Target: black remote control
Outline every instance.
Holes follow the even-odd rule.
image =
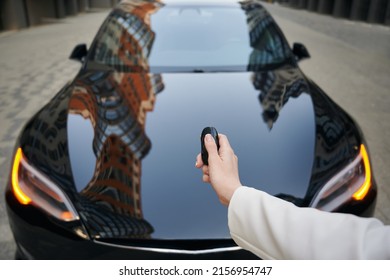
[[[217,130],[213,127],[205,127],[202,132],[201,135],[201,152],[202,160],[205,165],[208,165],[208,153],[206,147],[205,149],[204,140],[206,134],[211,134],[211,135],[214,139],[217,145],[217,149],[219,149],[219,141],[218,134]]]

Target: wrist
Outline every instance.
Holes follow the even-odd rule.
[[[225,205],[227,206],[229,205],[232,198],[237,189],[238,189],[243,186],[242,185],[239,181],[239,183],[232,185],[231,186],[229,189],[229,192],[226,197],[225,201]]]

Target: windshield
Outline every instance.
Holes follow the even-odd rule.
[[[102,27],[90,52],[89,60],[117,68],[127,72],[145,71],[150,72],[172,72],[243,71],[255,71],[283,63],[290,59],[291,53],[286,41],[271,17],[260,5],[255,6],[245,5],[249,1],[242,1],[242,4],[235,6],[195,6],[191,5],[171,6],[156,6],[145,13],[145,7],[133,6],[128,13],[118,9],[112,13]]]

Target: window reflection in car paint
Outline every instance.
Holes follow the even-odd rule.
[[[312,178],[310,183],[310,187],[307,192],[306,197],[310,200],[320,190],[323,185],[353,159],[358,155],[358,148],[362,143],[358,132],[354,126],[348,125],[352,121],[348,115],[333,103],[323,94],[312,94],[313,103],[315,107],[316,127],[316,138],[315,156],[313,164]],[[321,90],[313,84],[310,88],[310,92],[318,92]]]
[[[312,176],[306,194],[302,197],[295,197],[290,194],[275,194],[279,197],[294,203],[299,206],[307,206],[313,197],[329,179],[348,163],[348,160],[355,157],[357,152],[356,147],[360,144],[355,130],[350,126],[346,127],[345,124],[351,122],[347,120],[348,116],[338,109],[336,114],[334,109],[331,104],[316,86],[307,83],[296,69],[287,67],[282,71],[277,71],[257,72],[252,74],[252,81],[254,86],[259,92],[259,100],[263,110],[262,116],[270,131],[278,119],[283,108],[291,97],[297,98],[302,94],[310,93],[314,108],[316,129],[316,136],[315,147],[312,171]]]
[[[285,68],[284,71],[275,71],[257,72],[252,74],[252,81],[254,86],[259,92],[258,98],[263,110],[262,116],[270,131],[277,120],[284,105],[288,102],[289,98],[293,97],[297,98],[300,94],[309,92],[307,84],[301,75],[293,68]]]
[[[146,238],[153,232],[153,228],[143,217],[141,201],[141,188],[142,158],[147,155],[151,147],[151,143],[145,132],[146,113],[154,108],[155,94],[163,90],[164,86],[161,76],[157,74],[102,71],[95,72],[91,71],[86,73],[77,80],[77,86],[84,90],[74,91],[70,101],[70,113],[77,114],[90,121],[94,136],[91,144],[96,158],[96,165],[92,177],[86,186],[77,186],[80,191],[80,195],[86,203],[81,214],[85,216],[92,236],[96,238],[104,238],[117,236],[138,237]],[[97,44],[96,51],[97,58],[108,57],[113,58],[113,50],[106,45],[108,43],[122,46],[117,53],[116,60],[127,64],[134,61],[148,69],[147,54],[154,40],[143,40],[139,38],[153,38],[153,32],[145,19],[139,16],[147,17],[157,7],[148,3],[140,4],[132,11],[136,14],[128,17],[134,23],[126,29],[122,27],[129,25],[119,16],[110,17],[103,29],[110,39],[103,44]],[[104,214],[108,209],[118,222],[108,221],[109,216]],[[90,207],[86,207],[92,201],[95,207],[92,212]],[[124,222],[125,216],[133,218]]]
[[[81,215],[88,217],[87,222],[91,228],[91,234],[96,237],[130,236],[134,237],[145,236],[153,231],[152,227],[143,219],[140,195],[141,187],[140,177],[142,170],[141,160],[148,152],[151,146],[149,138],[145,134],[144,129],[146,113],[154,108],[155,94],[163,89],[162,78],[152,74],[124,74],[115,76],[111,71],[101,76],[100,80],[89,80],[88,73],[78,80],[78,88],[82,88],[82,91],[74,91],[69,104],[69,113],[77,114],[90,121],[94,136],[89,146],[93,146],[93,152],[96,158],[96,165],[92,177],[86,186],[78,186],[81,196],[97,205],[92,212],[90,206],[86,208],[87,202],[83,206],[86,211],[81,211]],[[118,228],[116,233],[113,227],[106,224],[108,216],[102,218],[103,209],[110,210],[116,218],[128,216],[133,218],[130,226],[123,228],[123,224],[117,224]],[[136,86],[129,88],[129,80]],[[106,83],[110,84],[111,91],[107,90]],[[97,93],[92,89],[92,85],[97,88]]]

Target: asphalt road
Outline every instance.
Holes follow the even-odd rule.
[[[288,9],[277,5],[265,4],[285,32],[290,43],[301,42],[307,46],[312,58],[301,63],[304,72],[315,81],[338,103],[348,111],[359,123],[367,139],[372,158],[374,172],[379,188],[378,202],[375,216],[390,225],[390,174],[388,170],[390,162],[390,113],[388,109],[390,104],[390,27],[334,19],[305,11]],[[78,43],[90,43],[100,24],[108,12],[104,11],[72,17],[50,24],[15,32],[0,33],[0,194],[0,259],[12,259],[15,247],[6,216],[4,201],[4,187],[6,183],[15,139],[26,120],[60,89],[65,82],[72,79],[80,65],[67,59],[74,46]]]

